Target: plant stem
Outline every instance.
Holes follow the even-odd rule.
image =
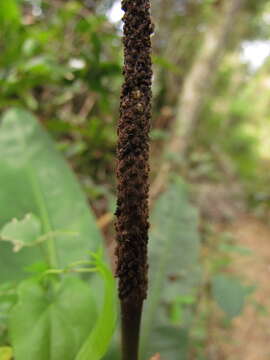
[[[122,334],[122,360],[138,360],[139,339],[141,318],[143,302],[123,301],[121,303],[121,312]]]
[[[93,268],[80,268],[74,269],[70,268],[62,269],[50,269],[43,273],[44,276],[51,275],[58,275],[68,273],[86,273],[97,272],[97,268],[95,267]]]

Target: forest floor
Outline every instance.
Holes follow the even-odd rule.
[[[233,320],[230,328],[217,330],[216,346],[219,350],[219,359],[232,360],[270,360],[270,226],[261,220],[251,215],[244,215],[239,218],[222,230],[229,231],[234,237],[237,245],[242,246],[251,250],[251,254],[247,256],[243,256],[235,255],[231,266],[230,271],[236,275],[246,279],[247,283],[257,286],[254,291],[247,300],[247,304],[242,314]]]

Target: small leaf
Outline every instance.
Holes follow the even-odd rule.
[[[191,295],[182,295],[184,296],[179,296],[177,297],[172,305],[171,310],[171,314],[170,316],[172,323],[177,324],[182,324],[183,318],[184,309],[189,305],[194,304],[195,300],[195,297]]]
[[[38,241],[38,239],[41,235],[41,223],[37,216],[33,215],[34,214],[29,213],[21,220],[14,218],[3,227],[0,233],[0,237],[5,241],[8,241],[12,243],[14,247],[14,252],[18,252],[20,250],[24,247],[34,246]]]
[[[215,275],[212,281],[212,288],[213,296],[215,300],[220,307],[226,314],[230,318],[237,316],[242,312],[245,302],[245,298],[247,294],[247,290],[245,286],[237,279],[231,276],[225,275]]]
[[[175,302],[183,305],[187,305],[194,304],[196,299],[195,298],[194,296],[190,295],[184,295],[182,296],[178,296],[175,300]]]
[[[158,351],[161,355],[166,353],[166,357],[161,358],[167,360],[186,360],[188,357],[189,335],[188,331],[189,330],[175,326],[171,326],[161,325],[159,327],[155,328],[153,333],[151,342],[149,345],[149,351],[150,355],[146,357],[142,358],[142,360],[148,360],[151,354],[155,353],[156,353],[156,345],[158,345]]]
[[[116,293],[115,280],[111,272],[107,267],[102,261],[99,255],[97,256],[93,255],[95,256],[95,262],[97,270],[102,276],[104,280],[105,285],[104,300],[103,306],[96,324],[93,330],[87,339],[77,355],[76,360],[100,360],[105,354],[108,350],[110,342],[114,333],[116,323],[117,313],[117,298]]]
[[[25,271],[33,274],[40,275],[44,274],[49,268],[48,264],[44,262],[36,262],[30,265],[25,267],[24,269]]]
[[[225,252],[229,252],[236,253],[243,255],[250,255],[252,254],[252,250],[248,248],[232,244],[221,243],[219,247],[220,250]]]
[[[13,354],[13,352],[11,347],[0,347],[0,360],[12,360]]]
[[[57,360],[63,359],[68,360],[74,360],[76,354],[84,342],[95,323],[96,319],[96,310],[92,293],[89,286],[79,279],[74,277],[67,277],[55,288],[44,289],[39,282],[31,280],[27,280],[21,283],[18,292],[18,301],[11,312],[9,330],[10,328],[11,341],[14,351],[14,356],[16,360]]]

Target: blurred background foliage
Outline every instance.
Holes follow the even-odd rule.
[[[269,138],[270,46],[270,2],[266,0],[157,0],[152,2],[152,13],[155,29],[153,39],[153,115],[151,135],[152,168],[151,179],[153,183],[160,177],[161,189],[153,198],[153,240],[159,244],[161,240],[155,238],[155,224],[160,226],[163,217],[170,217],[171,223],[165,224],[157,233],[164,231],[163,237],[172,241],[165,253],[170,253],[174,247],[182,251],[186,237],[178,237],[182,222],[188,226],[187,233],[192,232],[190,249],[186,245],[184,257],[194,265],[186,284],[179,268],[169,273],[164,270],[161,276],[168,289],[168,296],[149,300],[162,306],[165,313],[159,312],[161,319],[151,335],[160,340],[153,340],[149,354],[167,348],[163,359],[223,359],[211,351],[212,331],[218,319],[223,318],[221,327],[229,326],[212,302],[214,298],[227,315],[227,319],[237,316],[242,309],[245,296],[251,293],[250,287],[236,278],[232,282],[226,273],[230,268],[234,254],[245,256],[245,251],[226,230],[226,224],[247,213],[267,220],[269,216],[270,195],[269,186],[270,142]],[[115,150],[119,100],[122,78],[122,36],[120,4],[118,0],[6,0],[0,2],[0,107],[1,113],[15,105],[32,112],[54,138],[58,147],[74,169],[94,209],[110,252],[113,253],[113,234],[112,217],[115,199]],[[169,179],[162,178],[161,163],[170,164]],[[163,330],[174,345],[162,344],[160,338]],[[193,205],[200,211],[199,225],[194,224]],[[158,244],[149,262],[156,262],[156,253],[165,254]],[[186,186],[178,178],[179,174],[188,185],[191,197],[188,201]],[[183,153],[180,145],[170,147],[175,142],[186,144]],[[173,208],[165,209],[174,199],[178,199]],[[177,345],[179,333],[181,338],[181,356]],[[175,261],[181,263],[184,259],[182,254]],[[181,220],[181,214],[189,215],[188,219]],[[224,296],[231,292],[231,296],[224,302]],[[198,235],[202,245],[199,252]],[[199,280],[194,282],[194,271]],[[191,335],[187,337],[186,328]],[[185,119],[191,119],[186,125]]]

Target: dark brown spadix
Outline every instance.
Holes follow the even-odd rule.
[[[118,125],[117,166],[118,191],[116,217],[117,254],[117,269],[116,274],[119,279],[119,297],[121,301],[122,321],[122,340],[123,360],[138,360],[138,344],[140,321],[143,301],[146,297],[147,289],[147,248],[149,223],[148,222],[148,194],[149,186],[148,182],[149,166],[149,135],[151,112],[151,85],[152,73],[150,36],[153,31],[150,15],[150,0],[122,0],[122,7],[125,12],[124,19],[124,67],[123,71],[124,81],[122,88],[120,107],[120,117]]]

